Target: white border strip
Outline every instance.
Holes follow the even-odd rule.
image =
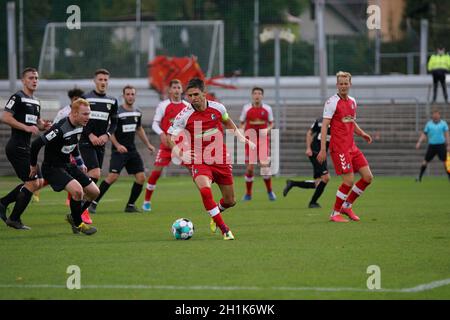
[[[81,289],[123,289],[127,290],[131,289],[156,290],[188,290],[223,291],[265,291],[269,290],[282,291],[310,291],[333,292],[340,292],[344,291],[355,292],[371,292],[375,293],[380,292],[407,293],[413,293],[427,291],[443,286],[450,285],[450,278],[419,285],[411,288],[395,289],[372,289],[374,290],[359,288],[345,288],[307,287],[270,287],[266,288],[262,287],[224,286],[182,286],[160,285],[82,285]],[[0,288],[36,288],[43,289],[47,288],[66,289],[66,286],[62,285],[42,284],[0,284]]]

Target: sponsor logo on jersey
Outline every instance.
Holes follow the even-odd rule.
[[[106,106],[107,106],[108,111],[111,110],[111,104],[108,103]]]
[[[25,121],[26,123],[37,124],[37,116],[35,115],[30,114],[26,114],[25,119]]]
[[[56,129],[50,132],[46,135],[45,134],[45,138],[48,140],[46,141],[50,141],[57,136],[57,131]]]
[[[91,111],[90,118],[91,119],[107,121],[109,116],[109,113],[105,112],[95,111]]]
[[[61,148],[61,152],[65,153],[63,154],[68,154],[72,152],[75,148],[77,144],[71,144],[73,145],[64,146]]]
[[[131,132],[135,132],[136,130],[136,124],[127,124],[129,125],[124,125],[122,126],[122,130],[124,133]]]
[[[11,97],[11,101],[10,99],[8,103],[5,107],[6,109],[10,109],[14,106],[15,102],[15,97],[14,97],[12,99]]]
[[[215,114],[211,114],[211,119],[213,120],[217,119],[216,118]]]
[[[351,115],[347,115],[346,117],[345,115],[342,119],[342,122],[345,123],[349,123],[354,121],[354,119]]]
[[[218,132],[219,130],[216,128],[212,128],[210,129],[209,129],[201,133],[196,135],[195,138],[200,138],[209,136],[214,134]]]

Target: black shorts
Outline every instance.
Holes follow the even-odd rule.
[[[93,146],[89,144],[85,143],[81,144],[80,142],[79,147],[80,153],[86,166],[88,170],[90,170],[98,168],[102,169],[103,158],[104,160],[105,147],[103,146]]]
[[[309,159],[311,162],[313,166],[313,175],[314,179],[317,179],[324,175],[328,174],[327,163],[326,158],[325,160],[322,164],[317,161],[317,157],[318,153],[319,152],[313,151],[313,154]]]
[[[29,178],[30,171],[30,149],[29,147],[17,145],[14,141],[9,141],[7,144],[5,149],[7,157],[14,169],[18,178],[24,182],[28,181],[32,181],[43,177],[39,168],[37,173],[35,177]]]
[[[446,145],[444,144],[429,144],[427,151],[425,155],[425,161],[430,162],[437,154],[441,161],[446,161],[447,154]]]
[[[116,151],[112,151],[111,155],[110,166],[109,172],[114,173],[120,174],[121,170],[125,167],[129,175],[130,174],[136,174],[144,171],[144,166],[142,158],[136,150],[133,150],[126,153],[120,153]]]
[[[42,167],[42,172],[44,177],[48,182],[55,192],[59,192],[65,189],[67,184],[74,179],[78,181],[83,188],[87,187],[92,181],[92,180],[75,165],[69,164],[65,167],[55,167],[49,166],[44,163]]]

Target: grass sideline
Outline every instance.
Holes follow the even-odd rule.
[[[381,285],[383,289],[403,289],[450,278],[450,210],[449,183],[446,177],[425,177],[422,183],[415,183],[411,177],[376,177],[373,184],[355,205],[355,211],[361,216],[361,223],[338,224],[327,222],[339,179],[334,176],[320,201],[323,209],[308,209],[307,205],[313,190],[293,189],[285,199],[282,195],[285,178],[274,178],[274,189],[278,197],[276,202],[268,201],[262,178],[254,179],[254,200],[247,202],[240,201],[244,191],[244,181],[242,177],[235,178],[238,204],[223,216],[233,232],[237,241],[223,241],[219,234],[212,235],[209,230],[209,220],[203,208],[199,194],[189,177],[161,178],[152,200],[152,213],[128,214],[123,212],[133,179],[122,177],[107,193],[92,219],[99,232],[91,237],[73,235],[63,216],[69,209],[64,205],[65,193],[55,193],[48,187],[41,191],[41,201],[30,205],[22,218],[32,231],[17,231],[0,224],[0,299],[359,299],[450,299],[450,284],[415,292],[381,291],[368,291],[366,284],[368,277],[367,268],[371,265],[379,265],[381,272]],[[196,229],[193,238],[187,241],[174,241],[170,232],[171,223],[180,216],[193,220]],[[68,290],[65,286],[69,275],[65,272],[71,264],[81,268],[81,290]],[[0,177],[0,196],[4,195],[17,184],[17,179]],[[214,187],[215,200],[219,200],[218,188]],[[141,205],[143,196],[136,202]]]

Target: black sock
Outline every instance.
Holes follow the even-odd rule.
[[[105,181],[102,181],[99,188],[100,189],[100,193],[96,200],[95,201],[96,203],[100,203],[99,202],[104,195],[108,190],[110,188],[111,184],[109,184]]]
[[[314,189],[316,186],[314,181],[292,181],[292,185],[298,187],[308,189]]]
[[[5,207],[6,207],[10,204],[16,201],[16,199],[20,191],[20,190],[24,184],[22,183],[15,187],[12,191],[2,198],[0,200],[1,204]]]
[[[81,213],[82,213],[90,206],[92,202],[90,201],[83,201],[81,207]]]
[[[79,226],[82,222],[81,215],[82,214],[81,207],[81,201],[77,201],[73,199],[70,200],[71,215],[73,219],[75,226]]]
[[[322,181],[320,181],[320,182],[317,186],[315,191],[310,202],[311,203],[317,203],[317,201],[322,194],[326,186],[326,183]]]
[[[28,205],[31,200],[33,193],[23,186],[17,196],[15,205],[13,210],[9,218],[14,221],[18,221]]]
[[[426,165],[422,165],[420,169],[419,180],[421,180],[424,173],[427,167]]]
[[[130,196],[128,201],[128,205],[132,204],[133,206],[135,203],[135,202],[141,193],[143,188],[143,185],[139,184],[135,182],[134,183],[131,190]]]

